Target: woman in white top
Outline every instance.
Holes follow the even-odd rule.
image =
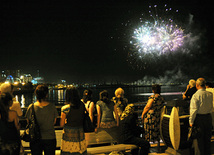
[[[94,109],[95,106],[93,101],[92,100],[92,90],[88,89],[84,90],[83,94],[83,98],[81,100],[85,105],[85,107],[89,114],[89,116],[92,122],[93,122],[94,118],[93,120],[94,117],[93,114],[95,107]]]

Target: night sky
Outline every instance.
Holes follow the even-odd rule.
[[[129,38],[124,37],[133,27],[125,27],[121,24],[130,20],[139,18],[141,13],[148,8],[148,4],[162,4],[158,1],[148,1],[144,2],[126,1],[111,1],[100,2],[94,1],[90,2],[78,1],[70,1],[70,3],[64,3],[55,1],[51,3],[25,2],[26,3],[19,2],[15,3],[8,1],[1,1],[0,8],[0,50],[1,54],[0,61],[0,70],[11,69],[20,69],[25,73],[31,73],[34,77],[39,69],[40,75],[44,77],[46,82],[57,82],[64,78],[68,83],[73,82],[116,81],[133,81],[141,78],[146,75],[155,76],[161,75],[167,70],[181,69],[184,73],[191,77],[205,76],[214,79],[214,74],[211,70],[213,67],[213,51],[212,46],[214,21],[213,16],[213,6],[203,1],[184,1],[168,0],[166,3],[174,8],[179,9],[181,22],[187,21],[189,13],[193,14],[194,25],[192,25],[193,33],[201,33],[200,49],[196,52],[188,54],[179,54],[174,58],[170,57],[170,60],[164,60],[172,64],[168,65],[161,60],[157,63],[149,62],[150,66],[142,70],[138,70],[128,62],[128,48],[124,49],[124,46],[128,46]]]

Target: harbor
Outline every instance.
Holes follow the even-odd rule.
[[[130,154],[130,149],[135,146],[121,146],[121,144],[117,144],[112,138],[109,134],[101,130],[96,133],[92,133],[88,134],[87,142],[88,146],[88,154],[94,151],[99,153],[94,154],[107,154],[100,152],[107,151],[109,155],[109,153],[119,151],[121,150],[126,152],[126,154]],[[135,112],[138,113],[139,121],[144,107],[146,104],[147,97],[151,95],[150,91],[151,87],[127,87],[129,88],[124,88],[126,92],[126,96],[131,100],[129,101],[135,101],[135,103],[131,102],[135,105]],[[64,98],[65,89],[50,89],[49,94],[49,101],[55,104],[59,115],[55,126],[55,130],[57,143],[57,147],[56,154],[60,154],[60,150],[62,135],[62,129],[59,125],[61,108],[64,104],[65,99]],[[165,155],[176,154],[172,151],[178,150],[178,143],[176,144],[177,149],[173,148],[175,142],[167,142],[163,139],[161,139],[159,144],[158,142],[154,143],[150,143],[151,146],[149,155],[161,154]],[[174,99],[181,100],[182,91],[177,91],[186,89],[182,86],[162,86],[163,90],[162,94],[166,99],[165,104],[169,104],[174,105],[171,103]],[[22,98],[20,102],[22,106],[22,110],[24,114],[26,110],[28,105],[33,102],[35,98],[33,92],[28,92],[27,95],[22,93]],[[106,88],[94,89],[92,88],[95,94],[104,89],[106,89],[113,94],[116,87],[104,87]],[[20,119],[21,127],[21,133],[23,132],[25,127],[27,123],[24,116]],[[26,154],[30,154],[29,143],[22,141],[23,146],[26,152]],[[170,110],[166,111],[165,118],[173,118],[175,117],[170,115],[172,108],[171,106]],[[179,142],[180,137],[175,138],[176,142]],[[169,122],[168,129],[173,128]],[[86,88],[80,88],[80,92],[84,90]],[[180,118],[182,118],[190,115],[186,114]],[[18,94],[14,96],[19,99]],[[187,125],[185,130],[188,130],[188,125]],[[175,129],[175,131],[180,131],[180,129]],[[185,149],[187,155],[189,151]],[[95,99],[93,100],[98,100],[94,94]],[[177,117],[180,117],[180,112]],[[186,153],[184,151],[180,154]],[[179,134],[175,135],[179,137]],[[138,102],[141,100],[143,102]],[[211,140],[214,141],[214,138]],[[176,153],[179,155],[179,152]],[[96,120],[96,114],[95,117]]]

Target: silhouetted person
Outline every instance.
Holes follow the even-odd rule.
[[[20,129],[18,117],[17,112],[9,109],[12,105],[13,103],[11,94],[7,93],[2,93],[0,96],[0,154],[3,155],[19,155],[20,153],[20,147],[21,143],[20,138]]]
[[[138,124],[138,117],[137,113],[134,113],[134,105],[132,104],[128,104],[130,105],[127,105],[120,118],[120,143],[127,144],[134,144],[140,147],[140,154],[143,155],[148,155],[150,146],[149,142],[143,137],[140,137],[141,134],[143,134],[143,128],[139,127]],[[135,149],[131,151],[133,155],[137,155],[138,153],[138,149]]]

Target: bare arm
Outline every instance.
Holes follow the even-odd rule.
[[[184,98],[182,99],[186,99],[187,98],[186,95],[187,92],[190,87],[190,85],[187,85],[187,88],[185,92],[184,92],[182,97]]]
[[[94,106],[94,102],[91,102],[89,109],[89,116],[92,122],[93,122],[93,116]]]
[[[15,126],[18,131],[20,130],[20,128],[19,119],[16,111],[10,110],[9,111],[9,120],[10,122],[14,121]]]
[[[61,112],[60,126],[63,127],[64,127],[65,123],[66,115],[64,112]]]
[[[54,122],[54,126],[56,123],[57,117],[56,119],[55,117]]]
[[[149,99],[145,107],[144,108],[143,113],[142,111],[142,116],[141,117],[143,121],[144,116],[149,110],[152,106],[152,104],[154,100],[155,99]]]
[[[18,116],[16,112],[15,115],[14,122],[16,127],[19,132],[20,130],[20,126]]]
[[[101,127],[100,126],[101,116],[101,110],[99,105],[96,105],[97,113],[97,128]]]
[[[114,111],[116,118],[117,126],[119,126],[119,118],[117,110],[116,105],[114,107]]]

